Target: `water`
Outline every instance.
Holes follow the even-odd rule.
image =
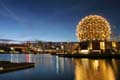
[[[0,80],[119,80],[120,72],[120,68],[119,70],[120,64],[120,60],[111,59],[109,60],[102,60],[82,59],[63,58],[60,58],[56,56],[52,56],[48,54],[35,54],[37,55],[31,54],[0,54],[0,61],[4,60],[5,61],[9,61],[17,63],[22,62],[34,62],[36,67],[27,69],[12,72],[4,73],[5,74],[0,74]]]

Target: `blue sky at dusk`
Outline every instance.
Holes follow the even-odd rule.
[[[116,37],[120,35],[120,4],[119,6],[120,1],[118,0],[0,0],[0,38],[3,39],[23,40],[33,40],[52,41],[77,41],[76,35],[76,26],[81,19],[87,15],[93,14],[97,14],[102,16],[106,18],[110,22],[112,29],[112,31]]]

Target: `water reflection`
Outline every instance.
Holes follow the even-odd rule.
[[[30,62],[28,63],[32,62],[32,57],[31,59],[32,54],[25,54],[26,60],[26,62]]]
[[[53,56],[49,54],[15,54],[0,54],[0,61],[5,61],[18,62],[31,62],[35,63],[35,67],[30,69],[26,69],[14,72],[12,72],[0,75],[0,80],[119,80],[120,72],[119,74],[120,61],[118,60],[113,59],[109,60],[100,60],[84,59],[80,59],[62,58],[57,56]]]
[[[38,54],[34,55],[35,54],[10,54],[10,61],[13,62],[17,63],[22,62],[26,62],[31,63],[29,62],[35,63],[35,66],[39,66],[44,65],[44,67],[53,68],[55,68],[53,69],[57,72],[55,73],[58,74],[58,75],[64,73],[65,70],[64,69],[66,66],[68,70],[69,69],[72,67],[70,67],[72,63],[71,64],[72,60],[71,59],[63,58],[56,56],[52,56],[48,54],[40,54],[42,55]],[[74,66],[73,64],[72,66]]]
[[[29,62],[27,63],[33,62],[33,54],[25,54],[22,56],[19,54],[10,54],[10,61],[13,62],[17,63],[22,62]],[[22,59],[21,60],[21,58],[22,58]]]
[[[118,69],[117,71],[117,64],[115,60],[114,59],[109,61],[105,60],[95,60],[81,59],[76,59],[74,60],[75,64],[75,80],[115,80]]]
[[[57,55],[56,58],[56,73],[59,74],[63,72],[64,72],[64,66],[65,58],[59,58]]]

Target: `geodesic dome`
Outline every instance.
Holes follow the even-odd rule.
[[[110,38],[111,30],[109,22],[104,18],[102,16],[94,15],[90,15],[88,16],[87,16],[80,21],[77,26],[76,33],[76,35],[79,41],[94,40],[109,40]]]

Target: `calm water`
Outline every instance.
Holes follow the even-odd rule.
[[[48,54],[36,54],[38,55],[30,54],[0,54],[0,61],[2,60],[6,61],[17,62],[33,62],[35,63],[35,67],[33,68],[21,70],[7,73],[1,74],[0,75],[0,80],[120,80],[120,68],[119,70],[120,64],[120,60],[116,60],[112,59],[108,60],[101,60],[83,59],[75,59],[65,58],[61,58],[54,56],[52,56]]]

